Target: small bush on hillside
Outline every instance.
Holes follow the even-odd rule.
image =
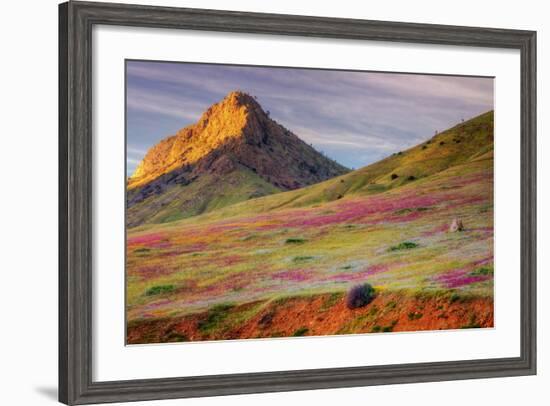
[[[175,289],[174,285],[158,285],[152,287],[148,289],[145,293],[147,296],[157,295],[171,292],[175,290]]]
[[[408,314],[408,318],[410,321],[417,320],[421,318],[422,318],[423,314],[419,312],[411,312],[409,313]]]
[[[403,242],[402,242],[395,246],[393,246],[389,248],[389,251],[394,251],[412,249],[418,247],[418,244],[413,242],[407,241]]]
[[[390,324],[390,325],[382,327],[382,332],[392,332],[395,326],[398,322],[398,320],[393,320]]]
[[[416,180],[416,177],[412,175],[410,175],[407,179],[408,181],[412,181]]]
[[[306,240],[302,238],[292,237],[294,238],[290,238],[286,239],[285,243],[288,244],[301,244],[305,242]]]
[[[461,298],[459,294],[455,292],[453,293],[452,293],[449,299],[449,302],[452,303],[459,301]]]
[[[347,308],[352,309],[362,307],[370,303],[374,297],[375,290],[369,283],[366,283],[354,286],[349,290],[346,299]]]
[[[484,276],[489,275],[493,275],[494,272],[492,268],[488,267],[480,267],[470,273],[473,276],[478,276],[482,275]]]
[[[175,332],[171,332],[164,336],[162,341],[165,342],[185,342],[189,341],[189,339],[186,335]]]
[[[422,147],[422,151],[423,150],[427,149],[427,145],[423,145]]]
[[[309,330],[309,329],[305,327],[300,327],[302,328],[298,328],[293,334],[294,337],[304,336]]]
[[[206,332],[213,329],[217,327],[219,323],[223,322],[227,317],[229,313],[235,306],[235,305],[228,303],[221,303],[223,304],[218,304],[209,309],[207,314],[205,318],[197,323],[198,329],[202,332]]]
[[[442,141],[438,144],[441,146],[442,146],[446,143],[443,141]]]
[[[260,320],[259,319],[259,324],[260,326],[265,327],[270,326],[272,322],[274,317],[274,313],[270,312],[262,316]]]
[[[475,314],[474,316],[473,313],[470,317],[468,324],[461,326],[461,330],[462,329],[481,328],[481,326],[476,320]]]
[[[394,180],[398,178],[398,175],[394,173],[392,174],[391,175],[391,179]]]
[[[292,259],[293,262],[303,262],[311,260],[315,258],[314,256],[297,256]]]

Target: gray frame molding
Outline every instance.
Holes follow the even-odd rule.
[[[529,31],[343,19],[115,4],[78,2],[71,2],[59,5],[59,401],[68,404],[81,404],[253,393],[480,378],[527,375],[536,374],[536,32]],[[479,360],[272,372],[141,380],[98,382],[92,381],[92,274],[91,203],[92,199],[91,64],[92,53],[91,32],[94,24],[303,36],[334,38],[518,49],[521,55],[521,355],[516,358],[484,359]]]

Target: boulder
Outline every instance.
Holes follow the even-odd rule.
[[[464,230],[464,226],[463,225],[462,220],[455,218],[452,222],[450,226],[449,231],[452,232],[462,231]]]

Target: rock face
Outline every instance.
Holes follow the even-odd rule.
[[[246,93],[238,92],[231,92],[220,102],[208,108],[196,124],[184,128],[174,135],[166,138],[151,148],[128,181],[127,186],[128,191],[127,202],[129,208],[153,196],[162,194],[174,187],[182,187],[196,182],[206,175],[215,177],[222,183],[224,176],[239,171],[247,171],[271,187],[262,186],[256,195],[260,196],[274,191],[295,189],[312,184],[346,173],[347,169],[319,153],[291,132],[270,118],[255,99]],[[144,222],[136,219],[133,225]],[[158,206],[166,206],[166,201]]]

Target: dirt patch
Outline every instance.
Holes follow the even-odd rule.
[[[411,331],[493,327],[494,321],[493,298],[463,297],[453,294],[431,297],[417,297],[396,293],[379,294],[366,306],[351,310],[346,306],[344,293],[334,293],[250,303],[237,306],[228,306],[205,312],[170,319],[138,320],[129,323],[127,331],[128,344],[191,341],[278,337],[290,337],[298,335],[315,336],[324,335]]]

